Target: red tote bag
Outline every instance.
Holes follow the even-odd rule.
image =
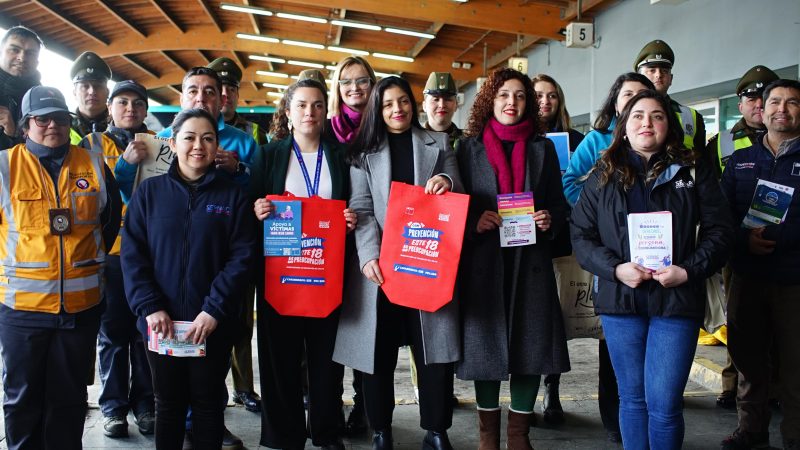
[[[340,305],[342,301],[344,256],[345,250],[346,226],[343,214],[346,205],[346,201],[323,199],[319,197],[303,198],[290,195],[268,195],[267,199],[275,201],[286,200],[301,201],[302,254],[298,257],[265,257],[265,299],[280,315],[320,318],[326,317]]]
[[[429,312],[436,311],[452,300],[458,265],[462,246],[469,196],[449,192],[443,195],[424,194],[424,187],[392,182],[385,221],[379,263],[384,279],[382,289],[392,303]]]

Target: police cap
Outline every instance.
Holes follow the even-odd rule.
[[[673,50],[664,41],[658,40],[654,40],[645,45],[639,53],[634,63],[634,71],[638,71],[641,66],[661,66],[670,68],[674,65],[675,59]]]
[[[222,84],[238,87],[242,78],[242,70],[234,61],[226,57],[220,57],[209,63],[207,67],[215,71],[219,76]]]
[[[325,78],[321,71],[317,69],[307,69],[300,72],[298,76],[298,81],[306,80],[307,79],[315,81],[319,83],[323,88],[324,91],[326,88]]]
[[[70,74],[73,83],[89,80],[107,81],[111,78],[112,74],[111,70],[104,60],[100,56],[93,52],[87,51],[78,56],[71,67]]]
[[[757,65],[748,70],[739,81],[736,88],[736,92],[737,96],[746,96],[748,97],[761,96],[766,86],[772,82],[779,79],[779,76],[774,72],[768,68],[762,65]]]
[[[458,93],[452,75],[448,72],[432,72],[429,76],[422,94],[444,96],[454,96]]]

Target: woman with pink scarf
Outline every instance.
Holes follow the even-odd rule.
[[[532,450],[529,438],[529,424],[542,374],[562,373],[570,370],[566,341],[551,260],[551,244],[555,230],[562,229],[569,209],[561,187],[559,163],[553,144],[541,135],[536,97],[531,80],[516,70],[505,68],[491,74],[476,96],[464,137],[456,147],[459,168],[470,203],[459,272],[459,297],[463,328],[463,359],[457,366],[457,377],[466,380],[474,380],[480,432],[479,450],[498,450],[500,442],[500,416],[499,393],[501,381],[510,379],[511,403],[508,414],[507,445],[510,450]],[[502,220],[498,212],[497,195],[532,191],[534,202],[535,244],[515,247],[501,247],[500,235]]]
[[[359,128],[363,111],[366,107],[369,96],[376,81],[376,77],[372,68],[366,60],[358,56],[348,56],[338,63],[334,72],[330,89],[328,110],[329,120],[325,131],[329,137],[345,144],[349,144],[354,140]]]

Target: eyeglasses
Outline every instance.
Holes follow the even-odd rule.
[[[68,126],[70,123],[70,115],[55,115],[53,116],[34,116],[34,120],[37,126],[42,127],[46,127],[50,125],[51,121],[54,122],[58,126]]]
[[[371,83],[371,79],[368,77],[359,78],[354,80],[350,79],[340,79],[338,82],[339,85],[343,87],[349,87],[355,82],[356,86],[362,88],[369,86]]]

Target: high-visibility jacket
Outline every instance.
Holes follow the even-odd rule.
[[[692,149],[696,146],[694,140],[696,134],[699,129],[698,123],[698,115],[696,110],[692,108],[679,104],[675,103],[677,107],[676,115],[681,126],[684,136],[684,144],[687,149]],[[706,139],[704,135],[702,139]]]
[[[732,130],[722,130],[717,137],[717,153],[718,153],[720,169],[724,170],[727,162],[731,157],[735,151],[742,149],[751,147],[753,143],[752,139],[746,133],[733,133]]]
[[[102,290],[102,270],[105,259],[100,216],[106,206],[107,190],[102,156],[76,146],[70,146],[62,165],[56,190],[52,179],[37,157],[26,148],[23,143],[0,153],[0,271],[0,302],[12,309],[57,314],[62,310],[74,314],[99,304]],[[64,208],[70,211],[71,233],[58,236],[51,234],[49,212],[50,208]]]

